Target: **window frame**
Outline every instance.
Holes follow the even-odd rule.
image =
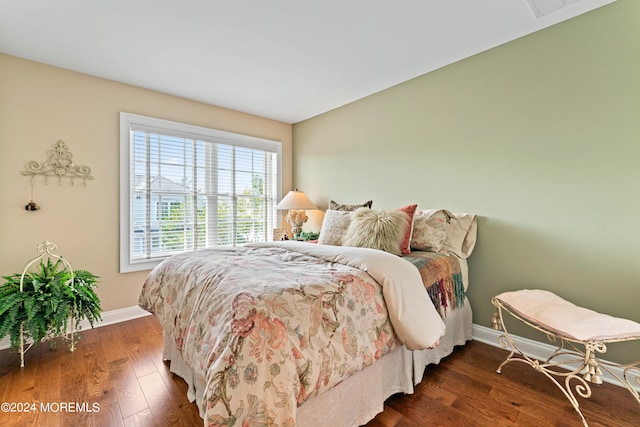
[[[277,165],[276,164],[277,183],[276,196],[277,200],[281,200],[282,190],[282,143],[278,141],[209,128],[189,124],[124,112],[120,112],[120,245],[120,273],[150,270],[171,255],[160,256],[150,259],[136,260],[132,259],[131,246],[132,225],[131,218],[131,198],[134,184],[131,178],[131,166],[132,126],[136,125],[147,128],[156,130],[160,133],[165,132],[183,137],[207,141],[224,140],[225,144],[254,149],[260,149],[276,153]],[[276,226],[281,227],[281,216],[276,212]]]

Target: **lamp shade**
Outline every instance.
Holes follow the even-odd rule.
[[[292,191],[289,191],[287,195],[279,202],[276,208],[279,210],[297,210],[318,209],[305,194],[304,192],[296,190]]]

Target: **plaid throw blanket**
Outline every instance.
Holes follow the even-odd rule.
[[[452,310],[464,306],[465,291],[463,283],[459,260],[456,256],[441,253],[421,251],[414,251],[410,254],[402,257],[418,268],[424,284],[435,307],[444,319],[447,315],[447,310]]]

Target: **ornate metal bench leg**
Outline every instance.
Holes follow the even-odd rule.
[[[492,321],[492,328],[503,331],[499,338],[502,348],[510,350],[510,354],[499,366],[496,372],[500,374],[504,366],[511,362],[521,362],[531,366],[534,370],[543,374],[555,384],[569,401],[580,417],[584,426],[589,427],[580,409],[577,399],[572,390],[571,382],[576,380],[575,390],[580,397],[587,398],[591,397],[591,389],[587,381],[602,382],[600,377],[602,373],[598,365],[598,361],[592,351],[581,355],[582,364],[575,370],[565,373],[558,372],[551,368],[560,365],[552,360],[561,353],[567,353],[564,349],[564,341],[560,339],[560,344],[557,350],[547,361],[542,363],[529,357],[518,347],[509,334],[504,322],[502,312],[502,305],[494,298],[492,302],[496,308]],[[565,377],[564,386],[557,380],[555,376]],[[585,377],[578,375],[584,371],[587,366]],[[551,334],[550,338],[556,341],[558,337]],[[507,310],[512,315],[520,320],[517,316]]]
[[[624,369],[623,373],[624,381],[621,381],[627,388],[632,395],[639,404],[640,402],[640,395],[638,391],[640,388],[640,360],[638,362],[631,364]],[[635,382],[635,387],[633,383],[633,382]]]
[[[510,351],[510,353],[507,357],[499,366],[496,371],[500,375],[503,366],[512,360],[512,357],[517,350],[521,354],[522,354],[511,339],[511,338],[505,328],[504,323],[502,317],[502,313],[501,308],[498,302],[494,300],[491,301],[495,306],[495,311],[493,315],[491,326],[493,329],[503,331],[503,335],[499,335],[499,342],[502,348]]]

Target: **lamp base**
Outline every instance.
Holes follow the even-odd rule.
[[[302,232],[302,227],[304,223],[308,220],[308,218],[304,210],[289,210],[288,214],[286,218],[291,226],[294,238],[298,238]]]

